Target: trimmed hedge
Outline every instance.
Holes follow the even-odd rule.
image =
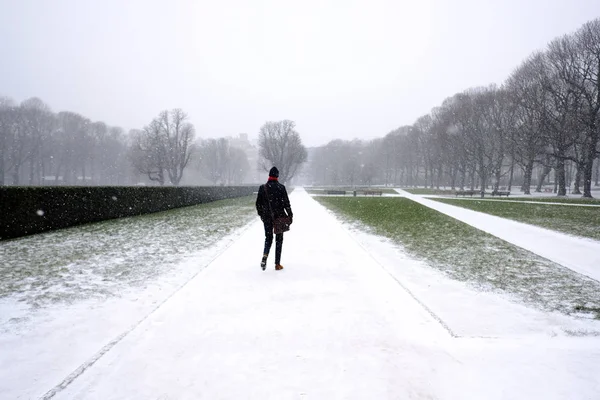
[[[0,240],[8,239],[81,224],[150,213],[226,199],[251,195],[257,188],[249,186],[227,187],[144,187],[101,186],[97,187],[0,187]]]

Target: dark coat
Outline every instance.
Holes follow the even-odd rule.
[[[288,216],[292,217],[293,215],[288,196],[285,186],[276,181],[269,181],[265,184],[260,186],[258,192],[256,203],[257,212],[263,221],[272,221],[271,214],[271,210],[275,218]],[[267,203],[267,196],[269,200]],[[270,205],[271,209],[269,208],[269,201]]]

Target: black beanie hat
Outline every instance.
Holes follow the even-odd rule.
[[[272,177],[278,178],[279,174],[279,172],[277,168],[276,167],[272,167],[269,172],[269,176]]]

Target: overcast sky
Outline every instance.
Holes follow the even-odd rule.
[[[178,107],[186,110],[201,137],[229,136],[244,132],[255,138],[265,120],[294,119],[306,146],[322,145],[335,138],[352,139],[381,137],[399,126],[410,124],[453,94],[473,86],[501,83],[524,58],[557,36],[574,31],[586,21],[600,16],[600,0],[365,0],[357,1],[295,0],[219,0],[203,1],[97,0],[0,0],[0,94],[20,101],[33,96],[40,97],[56,111],[68,110],[127,129],[143,127],[163,109]]]

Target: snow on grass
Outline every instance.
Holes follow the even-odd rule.
[[[3,290],[0,299],[0,377],[0,398],[39,398],[108,344],[135,326],[193,277],[200,273],[238,238],[250,221],[256,220],[253,197],[244,197],[147,215],[93,224],[6,241],[1,244],[0,286]]]
[[[332,210],[345,220],[356,220],[369,231],[389,238],[402,245],[409,254],[424,260],[430,265],[456,280],[467,282],[481,290],[491,290],[507,293],[526,303],[547,311],[558,311],[564,314],[600,318],[596,310],[600,303],[600,283],[509,243],[436,211],[405,198],[348,198],[320,197],[315,199]]]
[[[600,200],[594,199],[559,197],[515,197],[493,197],[480,198],[478,195],[473,197],[452,197],[457,200],[474,201],[482,201],[511,202],[541,204],[577,206],[600,207]],[[441,197],[432,195],[430,196],[434,198]],[[446,196],[441,198],[447,198]]]
[[[593,207],[558,207],[554,205],[544,204],[520,203],[511,202],[469,201],[437,198],[433,200],[481,212],[530,224],[573,235],[585,237],[597,240],[600,240],[600,209]]]
[[[113,296],[130,287],[140,287],[168,272],[188,255],[208,247],[256,217],[252,197],[244,197],[135,217],[112,220],[10,240],[2,243],[2,263],[0,267],[0,299],[10,297],[33,308],[43,307],[53,303],[71,303],[78,300]]]
[[[595,205],[600,206],[600,199],[591,199],[580,197],[556,197],[555,195],[552,197],[519,197],[503,198],[499,198],[499,200],[506,201],[517,201],[540,202],[549,203],[568,204],[572,204]]]
[[[405,188],[407,189],[402,189],[409,193],[416,195],[454,195],[456,191],[455,190],[443,189],[438,189],[418,188]]]
[[[374,191],[381,192],[384,194],[392,194],[396,195],[397,193],[394,189],[390,188],[374,187],[363,187],[341,186],[337,187],[333,186],[331,187],[315,187],[305,188],[305,191],[309,194],[317,194],[315,195],[325,194],[329,190],[342,191],[346,191],[350,195],[355,191],[359,192],[368,191]]]

